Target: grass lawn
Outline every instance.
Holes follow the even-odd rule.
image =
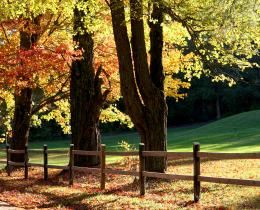
[[[201,126],[193,126],[177,128],[168,128],[168,151],[192,151],[192,142],[200,142],[201,146],[201,150],[205,151],[224,152],[260,152],[260,110],[255,111],[247,112],[229,117]],[[113,150],[117,148],[117,142],[123,139],[127,140],[129,143],[137,145],[140,141],[138,135],[135,133],[130,133],[125,135],[108,136],[104,136],[103,143],[107,144],[108,148],[109,149]]]
[[[73,187],[68,187],[68,174],[61,175],[59,170],[50,170],[50,177],[48,183],[42,180],[43,173],[42,169],[30,168],[28,181],[23,180],[23,170],[18,170],[13,173],[11,177],[8,178],[4,170],[0,171],[0,200],[5,201],[16,206],[30,209],[34,208],[43,209],[146,209],[247,209],[260,209],[260,188],[231,185],[207,183],[202,183],[202,194],[201,201],[197,204],[193,204],[193,182],[187,181],[157,181],[151,182],[146,186],[147,192],[145,196],[139,196],[138,182],[132,177],[127,176],[107,175],[106,190],[102,192],[99,188],[99,175],[93,175],[85,173],[75,173],[75,183]],[[170,128],[168,132],[168,150],[173,151],[192,151],[192,141],[200,142],[202,151],[231,152],[260,152],[260,111],[252,111],[230,117],[201,126],[195,126],[176,128]],[[219,160],[211,161],[202,159],[201,170],[202,175],[209,176],[233,178],[252,179],[260,180],[260,160]],[[65,141],[48,141],[31,143],[29,148],[41,149],[43,144],[47,143],[50,149],[57,149],[64,150],[64,154],[49,154],[49,164],[67,164],[67,157],[69,142]],[[131,144],[138,145],[139,141],[138,135],[133,132],[131,133],[123,133],[119,135],[103,135],[103,141],[107,146],[107,150],[118,150],[118,142],[122,140],[126,140]],[[168,162],[168,173],[193,175],[193,167],[192,160],[176,160]],[[137,168],[137,162],[133,161],[124,161],[118,162],[119,158],[109,158],[108,168],[131,170]],[[30,154],[30,162],[42,162],[42,152],[34,152]]]

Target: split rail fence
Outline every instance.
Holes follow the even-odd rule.
[[[148,177],[171,180],[180,180],[193,181],[194,185],[194,202],[199,202],[201,191],[201,182],[205,182],[229,184],[251,186],[255,186],[260,187],[260,180],[237,179],[231,178],[210,177],[201,175],[200,165],[201,163],[201,158],[218,159],[224,160],[225,159],[260,159],[260,153],[226,153],[200,152],[200,143],[193,143],[193,152],[177,152],[155,151],[144,151],[144,144],[139,144],[139,151],[127,152],[114,152],[106,151],[106,146],[102,144],[99,151],[91,151],[75,150],[73,144],[70,145],[69,156],[69,164],[65,166],[53,165],[48,164],[48,153],[63,152],[59,150],[52,150],[48,151],[47,145],[43,145],[43,164],[33,163],[29,163],[28,151],[35,151],[33,150],[28,150],[27,145],[24,150],[11,150],[7,144],[5,151],[6,151],[6,161],[0,161],[0,163],[6,164],[6,169],[9,177],[11,173],[11,166],[17,166],[24,167],[24,175],[25,179],[28,179],[28,167],[43,167],[44,175],[44,180],[48,180],[48,168],[57,169],[69,170],[69,184],[73,186],[74,172],[79,171],[100,174],[100,189],[105,190],[106,174],[113,174],[135,176],[139,178],[140,195],[145,195],[145,178]],[[178,159],[189,159],[193,158],[193,175],[179,175],[175,174],[151,172],[145,171],[145,157],[163,157],[177,160]],[[106,156],[139,156],[139,171],[130,171],[110,169],[106,168]],[[91,156],[100,156],[100,168],[79,167],[74,165],[74,155]],[[11,161],[11,154],[24,154],[25,163],[19,163]]]

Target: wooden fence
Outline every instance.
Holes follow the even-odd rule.
[[[100,174],[100,189],[105,190],[106,174],[113,174],[134,176],[139,177],[140,195],[145,195],[145,178],[148,177],[172,180],[182,180],[193,181],[194,185],[194,201],[198,202],[200,198],[201,189],[201,182],[207,182],[239,185],[252,186],[260,186],[260,180],[235,179],[231,178],[225,178],[202,176],[200,168],[201,158],[220,159],[260,159],[260,153],[224,153],[200,152],[200,143],[193,143],[193,152],[177,152],[155,151],[144,151],[144,144],[139,144],[139,151],[127,152],[112,152],[106,151],[106,146],[102,144],[99,151],[89,151],[75,150],[73,144],[70,145],[69,156],[69,164],[64,166],[52,165],[48,164],[48,153],[63,152],[59,150],[54,150],[48,151],[47,145],[43,145],[43,164],[34,163],[30,163],[28,157],[28,151],[36,151],[34,150],[28,150],[27,145],[24,150],[11,150],[7,144],[6,149],[6,161],[0,161],[0,163],[6,164],[6,169],[9,176],[11,172],[11,166],[17,166],[24,167],[24,175],[25,179],[28,179],[28,167],[43,167],[44,175],[44,180],[48,179],[48,168],[69,170],[69,184],[73,185],[74,172],[78,171],[82,171],[91,173]],[[170,159],[189,159],[193,158],[193,167],[194,165],[193,175],[185,175],[151,172],[145,171],[145,157],[164,157]],[[135,171],[115,170],[106,168],[106,156],[139,156],[139,171]],[[74,165],[74,155],[91,156],[100,156],[100,168],[79,167]],[[24,163],[11,162],[11,154],[24,154],[25,159]]]

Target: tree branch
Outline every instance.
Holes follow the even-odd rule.
[[[9,45],[10,43],[10,41],[8,37],[5,29],[2,23],[1,22],[1,27],[3,31],[5,38],[8,43]]]
[[[56,94],[45,99],[37,106],[32,109],[31,116],[37,113],[41,109],[45,106],[51,103],[53,103],[63,99],[67,97],[69,97],[69,91],[67,91],[63,92],[63,89],[66,85],[70,78],[69,76],[62,85],[60,89]],[[55,97],[60,97],[58,98]]]
[[[67,92],[60,93],[50,97],[41,102],[41,104],[40,104],[32,110],[31,115],[31,116],[35,114],[39,111],[44,107],[49,104],[56,102],[69,97],[69,91],[65,91]],[[62,95],[59,95],[60,94]]]

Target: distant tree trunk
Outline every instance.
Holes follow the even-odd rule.
[[[221,117],[221,110],[220,103],[221,97],[220,90],[217,83],[216,85],[215,83],[214,88],[214,89],[216,97],[215,107],[216,109],[216,119],[220,119]]]
[[[77,150],[82,150],[97,151],[100,141],[99,119],[101,110],[104,102],[109,92],[109,89],[103,93],[101,91],[101,85],[102,81],[99,77],[102,70],[101,66],[96,73],[93,64],[93,58],[94,50],[93,52],[94,42],[92,36],[82,21],[87,14],[82,10],[76,8],[74,11],[74,29],[76,33],[74,40],[83,52],[82,59],[74,61],[72,65],[71,72],[70,98],[71,104],[71,120],[72,138],[72,142]],[[79,166],[91,166],[99,164],[99,159],[94,156],[75,156],[75,164]]]
[[[220,119],[221,118],[221,114],[220,101],[220,97],[218,93],[217,92],[216,101],[216,107],[217,119]]]
[[[17,91],[15,94],[15,107],[12,131],[11,149],[19,150],[23,150],[24,149],[26,144],[28,144],[28,140],[30,128],[31,119],[32,105],[32,89],[28,87]],[[27,32],[20,32],[20,48],[23,50],[27,50],[31,49],[32,45],[37,42],[38,36],[37,34],[31,34]],[[24,155],[18,154],[12,154],[11,156],[11,160],[17,162],[24,162]],[[35,24],[38,24],[39,19],[35,18]]]
[[[154,3],[152,16],[159,21],[156,23],[150,23],[151,32],[150,30],[151,50],[150,48],[151,59],[150,70],[147,60],[147,56],[145,42],[143,18],[142,1],[140,0],[130,0],[131,20],[131,46],[129,40],[127,31],[124,7],[124,2],[121,0],[111,0],[111,10],[114,34],[119,62],[119,69],[121,85],[121,91],[126,105],[127,111],[131,118],[141,137],[141,141],[145,144],[145,150],[153,150],[166,151],[167,127],[167,107],[163,90],[164,76],[162,62],[162,54],[163,40],[161,22],[162,24],[163,15],[159,7],[157,1]],[[166,168],[166,162],[165,158],[146,158],[146,170],[151,171],[165,172]]]

